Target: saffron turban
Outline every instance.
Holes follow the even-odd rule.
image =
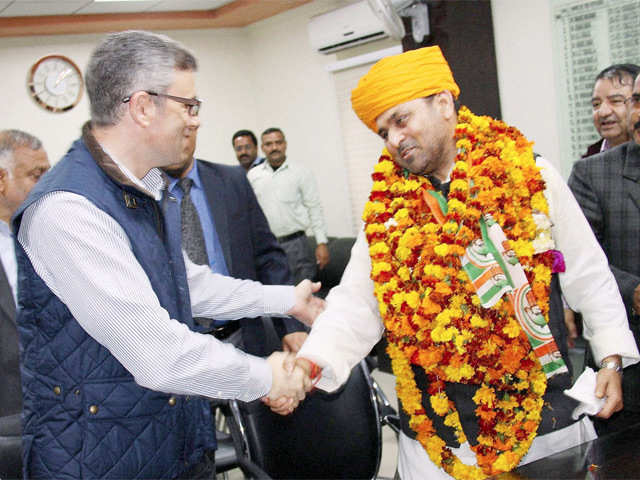
[[[457,100],[460,90],[454,79],[448,64],[438,46],[433,46],[409,51],[382,59],[372,66],[368,73],[361,78],[356,88],[352,91],[351,100],[353,110],[365,125],[377,133],[376,118],[390,108],[402,103],[419,98],[426,97],[448,89]]]

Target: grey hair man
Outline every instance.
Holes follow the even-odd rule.
[[[39,139],[28,133],[18,130],[0,130],[0,384],[4,387],[0,388],[0,437],[4,437],[3,446],[0,453],[0,478],[12,478],[21,476],[21,452],[20,448],[22,400],[18,335],[15,316],[17,299],[17,269],[13,236],[9,226],[10,218],[39,179],[49,168],[48,158]]]
[[[590,156],[626,142],[630,139],[630,127],[627,123],[627,111],[625,102],[631,95],[634,80],[640,72],[640,66],[633,64],[614,64],[601,71],[596,78],[592,98],[592,113],[594,126],[602,138],[588,147],[584,157]]]
[[[19,325],[23,355],[25,475],[30,478],[210,478],[216,470],[210,453],[216,443],[207,397],[249,400],[285,394],[282,408],[295,407],[310,386],[299,370],[284,372],[284,353],[275,353],[266,359],[252,357],[210,336],[196,333],[193,316],[227,320],[264,315],[290,314],[310,324],[324,304],[311,294],[320,287],[306,280],[296,287],[268,286],[213,274],[208,266],[194,264],[181,248],[179,205],[165,193],[165,180],[158,167],[168,166],[184,155],[200,124],[195,82],[196,59],[185,47],[167,37],[139,30],[109,34],[92,53],[85,78],[91,107],[91,120],[83,127],[82,136],[34,190],[13,217],[19,243],[20,288],[28,286],[29,295],[22,296]]]

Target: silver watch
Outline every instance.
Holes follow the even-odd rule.
[[[600,369],[609,369],[613,370],[621,375],[622,375],[623,371],[621,364],[614,360],[609,360],[607,361],[603,360],[600,364]]]

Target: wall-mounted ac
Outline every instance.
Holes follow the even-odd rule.
[[[308,26],[309,37],[312,47],[319,52],[327,54],[388,36],[382,23],[369,6],[366,0],[362,1],[312,17]]]

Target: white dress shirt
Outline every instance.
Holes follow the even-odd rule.
[[[69,192],[57,191],[45,195],[24,212],[18,237],[36,272],[57,297],[64,303],[87,333],[109,350],[134,377],[138,384],[151,389],[170,393],[199,395],[218,398],[234,398],[249,401],[266,395],[271,388],[271,369],[265,360],[245,353],[210,336],[193,332],[185,324],[170,318],[168,312],[160,305],[147,276],[133,253],[130,241],[122,228],[115,220],[84,197]],[[294,287],[264,286],[257,282],[238,280],[212,273],[208,267],[192,264],[183,251],[193,316],[227,319],[286,313],[295,303]],[[159,170],[153,169],[140,181],[122,165],[118,164],[127,177],[159,200],[164,183]]]
[[[311,172],[302,166],[290,163],[288,159],[275,171],[266,160],[261,164],[249,170],[247,176],[253,188],[259,203],[268,221],[270,228],[276,237],[281,237],[300,231],[312,230],[318,244],[327,242],[326,228],[321,204],[315,181]]]
[[[590,343],[597,364],[605,357],[614,354],[621,354],[624,366],[639,362],[640,356],[628,323],[621,297],[605,256],[580,208],[563,179],[546,160],[538,158],[542,176],[546,183],[545,196],[548,202],[553,237],[556,247],[564,256],[567,272],[559,274],[560,287],[572,310],[582,312],[584,324],[584,336]],[[370,277],[371,263],[366,238],[362,230],[352,250],[351,258],[339,286],[332,289],[327,298],[327,309],[316,318],[309,336],[297,355],[319,364],[324,369],[317,387],[330,391],[337,389],[347,378],[354,365],[368,353],[381,337],[384,328],[373,289],[374,284]],[[572,429],[559,437],[568,446],[578,438]],[[558,443],[557,431],[537,438],[541,449],[547,437]],[[400,447],[417,442],[407,437],[400,443]],[[400,459],[417,458],[401,452]],[[411,478],[411,468],[406,466],[406,478]],[[592,431],[582,439],[588,441]],[[418,443],[415,448],[423,449]]]

